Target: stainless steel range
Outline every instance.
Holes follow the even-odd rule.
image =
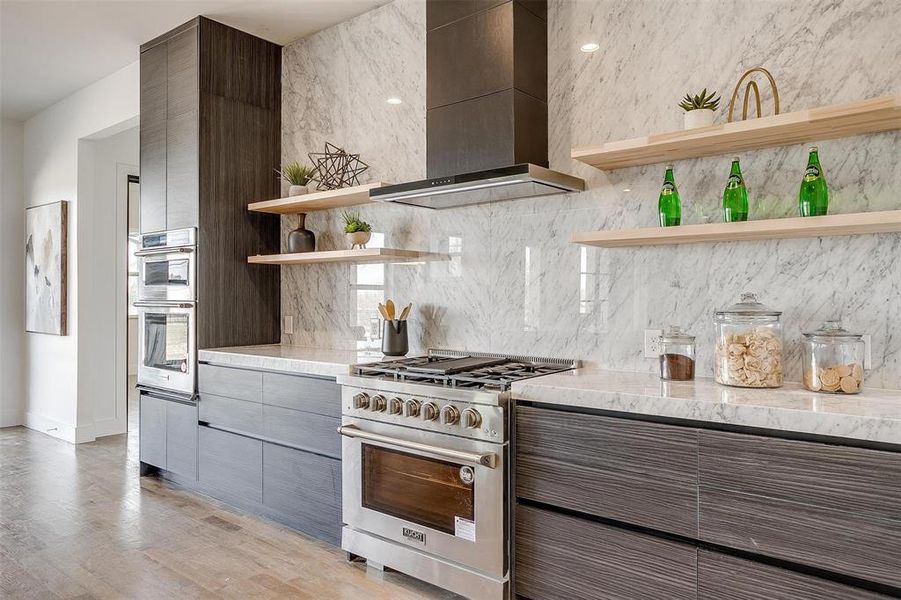
[[[337,377],[342,386],[343,484],[343,521],[342,548],[353,556],[365,558],[371,566],[387,566],[472,599],[499,599],[509,597],[509,516],[505,499],[509,488],[508,449],[509,390],[512,382],[579,367],[576,361],[430,349],[428,355],[353,366],[350,375]]]

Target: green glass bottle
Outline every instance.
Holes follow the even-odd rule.
[[[681,225],[681,206],[680,197],[674,181],[673,169],[673,165],[667,165],[664,181],[659,197],[658,206],[660,226],[664,227],[673,226]]]
[[[747,221],[749,208],[748,199],[748,193],[740,169],[738,157],[733,157],[731,167],[730,174],[723,195],[723,214],[724,222],[732,222]]]
[[[809,151],[809,158],[803,179],[801,183],[799,197],[799,213],[801,217],[826,215],[828,211],[828,190],[826,180],[818,158],[818,147],[811,147]]]

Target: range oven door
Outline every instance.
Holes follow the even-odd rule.
[[[191,302],[180,303],[139,301],[134,303],[138,310],[138,341],[139,347],[138,384],[171,391],[194,394],[196,389],[196,305]]]
[[[505,480],[506,445],[469,439],[344,416],[339,432],[343,435],[343,517],[349,527],[376,535],[499,578],[506,575],[505,536],[506,529]]]

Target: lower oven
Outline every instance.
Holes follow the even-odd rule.
[[[193,395],[196,390],[196,304],[192,302],[175,302],[139,301],[134,303],[138,310],[138,384],[144,386]]]
[[[430,556],[466,567],[496,580],[505,579],[507,574],[505,488],[506,444],[466,438],[408,427],[345,416],[339,431],[343,436],[343,518],[349,528],[387,540]],[[402,570],[387,557],[370,557],[375,560]]]

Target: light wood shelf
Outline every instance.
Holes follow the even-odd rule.
[[[341,262],[368,263],[395,263],[449,260],[449,255],[445,254],[411,250],[384,248],[341,250],[286,254],[268,255],[259,255],[247,257],[249,264],[290,265]]]
[[[887,211],[775,219],[730,223],[698,224],[668,227],[659,227],[624,230],[607,230],[575,233],[572,237],[572,243],[610,248],[625,247],[682,244],[704,242],[741,241],[829,236],[901,232],[901,210]]]
[[[692,158],[727,154],[743,151],[901,129],[901,95],[888,96],[845,104],[811,109],[682,131],[666,133],[572,149],[571,157],[600,169],[609,170]]]
[[[302,195],[255,202],[248,205],[249,211],[277,214],[296,214],[338,208],[344,208],[373,202],[369,194],[370,190],[388,185],[382,182],[374,182],[366,184],[335,190],[330,190],[310,193]]]

